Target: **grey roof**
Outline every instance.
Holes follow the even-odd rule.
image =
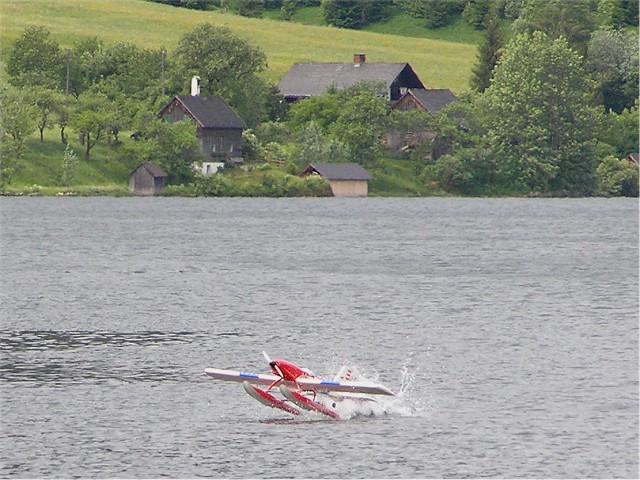
[[[178,101],[193,119],[203,128],[236,129],[246,129],[247,125],[225,101],[221,96],[201,96],[181,95],[175,97],[161,110],[163,111],[175,101]]]
[[[411,67],[408,63],[376,63],[367,62],[359,64],[349,63],[295,63],[279,83],[279,88],[282,95],[286,97],[305,97],[322,95],[330,88],[342,89],[360,82],[384,82],[387,88],[399,77],[403,75],[409,83],[408,87],[423,88],[423,85]]]
[[[374,179],[362,166],[356,163],[312,163],[314,164],[309,164],[303,173],[309,174],[310,173],[315,172],[322,176],[328,180],[359,180],[366,181]]]
[[[167,177],[168,175],[160,166],[154,163],[150,162],[144,162],[138,166],[134,171],[143,168],[149,172],[154,178],[158,178]]]
[[[435,114],[443,108],[453,102],[457,101],[458,99],[449,89],[409,89],[408,93],[414,96],[430,114]]]

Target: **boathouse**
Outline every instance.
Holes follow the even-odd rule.
[[[154,196],[163,195],[165,182],[168,175],[159,165],[151,162],[144,162],[134,169],[130,176],[129,185],[129,190],[133,195],[146,196]]]
[[[306,177],[313,175],[318,175],[324,178],[329,182],[333,196],[340,197],[366,197],[368,194],[368,182],[374,178],[360,165],[356,163],[314,163],[307,166],[299,176]]]

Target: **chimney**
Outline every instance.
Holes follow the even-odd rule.
[[[191,96],[199,96],[200,94],[200,77],[198,76],[193,76],[191,82]]]
[[[358,53],[354,54],[354,66],[358,67],[359,66],[362,64],[364,64],[366,59],[366,55],[363,53]]]

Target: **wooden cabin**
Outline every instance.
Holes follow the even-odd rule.
[[[188,119],[194,122],[197,127],[197,136],[205,158],[203,168],[206,169],[208,163],[214,165],[210,167],[215,173],[218,164],[232,162],[237,164],[243,162],[242,147],[242,134],[247,125],[225,101],[221,96],[200,96],[198,88],[192,88],[191,95],[182,95],[176,96],[161,109],[158,116],[168,122],[175,122]]]
[[[307,166],[300,175],[304,177],[312,175],[319,175],[328,180],[333,196],[340,197],[366,197],[368,194],[368,182],[373,178],[363,167],[356,163],[315,163]]]
[[[393,104],[392,109],[400,111],[422,111],[432,116],[437,114],[446,106],[457,101],[457,97],[448,89],[409,89],[398,101]],[[387,131],[385,137],[385,142],[389,150],[396,152],[407,152],[412,150],[422,143],[427,142],[431,144],[431,152],[429,156],[433,161],[446,153],[449,147],[446,139],[439,136],[431,129],[425,128],[410,132],[395,130]]]
[[[433,115],[437,114],[441,109],[459,99],[448,89],[409,89],[393,106],[393,110],[420,110]]]
[[[167,176],[168,176],[160,166],[151,162],[144,162],[134,169],[129,180],[129,190],[133,195],[146,196],[156,196],[164,194],[164,187]]]

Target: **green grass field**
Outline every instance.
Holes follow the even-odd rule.
[[[0,57],[6,62],[12,43],[29,24],[46,26],[63,48],[71,47],[75,41],[83,37],[96,36],[108,42],[125,41],[149,48],[166,48],[170,54],[182,36],[196,24],[206,22],[227,27],[237,34],[262,48],[267,56],[269,68],[266,76],[276,83],[296,61],[339,61],[350,62],[355,52],[365,52],[370,62],[409,62],[428,88],[449,88],[457,94],[466,90],[471,69],[475,59],[477,35],[461,26],[438,32],[450,40],[393,35],[387,32],[357,31],[265,19],[251,19],[225,13],[189,10],[137,0],[4,0],[0,4],[0,39],[2,46]],[[411,26],[397,23],[408,21],[397,18],[395,28],[408,30]],[[374,28],[389,30],[394,24]]]
[[[49,129],[44,131],[44,140],[41,144],[38,131],[28,138],[24,158],[20,163],[20,168],[12,179],[11,186],[15,189],[22,191],[34,186],[49,186],[62,187],[63,162],[65,146],[60,142],[60,134],[58,129]],[[91,150],[91,156],[88,161],[84,159],[84,147],[79,143],[76,135],[69,137],[69,145],[75,152],[79,160],[75,180],[71,186],[77,191],[79,186],[97,187],[126,186],[130,174],[136,165],[119,154],[122,148],[109,146],[104,143],[100,143]],[[123,142],[131,141],[128,136],[123,135]]]

